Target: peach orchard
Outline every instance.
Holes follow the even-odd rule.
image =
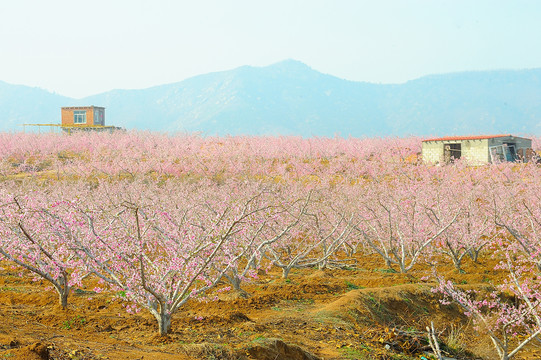
[[[379,254],[382,266],[404,273],[414,273],[419,263],[433,267],[434,291],[442,293],[442,301],[456,303],[489,335],[502,360],[510,358],[541,333],[540,291],[541,253],[541,167],[534,163],[506,163],[472,167],[462,161],[444,166],[425,165],[419,160],[420,138],[345,139],[280,137],[207,137],[129,132],[110,134],[38,135],[32,134],[0,134],[0,253],[4,261],[33,273],[37,279],[49,281],[58,294],[60,307],[68,307],[70,290],[83,286],[83,279],[94,276],[101,284],[93,291],[107,291],[125,301],[127,311],[148,310],[156,319],[160,335],[171,331],[171,317],[191,299],[213,300],[217,291],[243,291],[242,284],[276,266],[287,279],[292,269],[355,267],[354,255]],[[459,272],[465,257],[476,262],[480,256],[496,256],[509,278],[488,294],[466,293],[436,272],[440,262],[451,262]],[[516,334],[522,335],[520,344],[509,340]],[[504,294],[512,294],[517,300],[511,303]]]

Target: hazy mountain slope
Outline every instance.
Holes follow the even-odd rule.
[[[343,136],[468,134],[473,133],[541,133],[541,70],[467,72],[462,73],[428,76],[402,84],[382,85],[348,81],[320,73],[297,61],[288,60],[262,68],[245,66],[233,70],[202,75],[179,82],[140,90],[115,90],[78,100],[70,99],[38,89],[0,83],[0,130],[10,129],[23,122],[60,122],[60,106],[81,105],[106,106],[106,123],[129,128],[147,129],[158,131],[197,131],[207,134],[285,134],[331,136],[338,133]]]
[[[18,125],[25,123],[59,123],[60,107],[71,99],[48,92],[42,89],[20,85],[13,85],[0,81],[0,131],[21,131],[22,127]]]
[[[117,123],[122,126],[134,126],[138,128],[174,131],[199,131],[209,134],[280,134],[331,135],[337,132],[358,135],[375,135],[386,131],[384,124],[374,122],[376,112],[372,105],[376,102],[377,85],[350,82],[316,72],[300,62],[286,61],[264,68],[242,67],[231,71],[202,75],[177,83],[136,91],[114,91],[84,99],[89,103],[99,103],[106,106],[108,119],[118,119]]]
[[[534,70],[471,72],[428,76],[400,85],[389,86],[384,102],[379,103],[385,114],[385,118],[393,125],[392,133],[438,134],[477,133],[481,132],[490,133],[541,133],[541,69]]]

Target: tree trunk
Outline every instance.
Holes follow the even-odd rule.
[[[70,292],[70,287],[66,285],[63,287],[59,284],[52,283],[59,297],[59,303],[63,310],[67,308],[69,292]]]
[[[167,313],[161,313],[159,318],[158,320],[159,330],[159,334],[163,336],[168,334],[171,328],[171,314]]]
[[[232,275],[224,274],[224,277],[229,281],[233,288],[234,292],[238,294],[238,296],[242,297],[243,298],[247,298],[251,295],[243,289],[242,290],[241,285],[242,281],[239,276],[236,273]]]
[[[456,269],[459,273],[462,273],[461,264],[462,258],[457,258],[453,257],[453,262]]]
[[[474,263],[478,263],[478,255],[479,257],[480,250],[470,249],[468,252],[468,253],[470,256],[470,257]]]
[[[242,291],[241,286],[241,280],[236,274],[232,276],[227,276],[225,277],[229,280],[235,291]]]
[[[67,307],[68,300],[69,290],[67,291],[63,291],[58,293],[59,295],[59,301],[62,308],[62,309],[66,309]]]
[[[282,268],[283,272],[282,278],[285,279],[287,279],[290,271],[291,269],[291,267],[284,267]]]

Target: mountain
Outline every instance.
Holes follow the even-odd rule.
[[[345,129],[361,128],[373,135],[382,130],[369,105],[375,101],[377,85],[350,82],[316,72],[300,62],[286,61],[263,68],[243,67],[230,71],[202,75],[177,83],[134,91],[114,91],[84,99],[88,103],[101,104],[107,108],[108,119],[117,119],[120,126],[169,131],[198,131],[208,134],[275,134],[332,135]],[[122,123],[121,118],[128,120]]]
[[[511,133],[541,134],[541,68],[532,70],[467,72],[451,74],[428,76],[399,85],[392,85],[387,97],[381,103],[385,113],[385,119],[394,125],[391,132],[399,134],[432,134]]]
[[[13,85],[0,81],[0,131],[4,131],[8,130],[19,131],[23,129],[19,125],[25,123],[58,123],[60,115],[60,107],[73,100],[72,99],[59,95],[51,93],[41,89],[22,85]]]
[[[541,134],[541,69],[470,72],[428,76],[401,84],[385,85],[349,81],[318,72],[298,61],[287,60],[265,67],[244,66],[233,70],[196,76],[180,82],[138,90],[115,90],[77,100],[50,93],[40,89],[0,82],[0,130],[11,130],[23,122],[30,123],[59,122],[61,106],[89,105],[106,106],[106,123],[122,127],[171,132],[200,132],[211,135],[239,134],[272,135],[333,136],[338,133],[343,136],[430,135],[493,133]]]

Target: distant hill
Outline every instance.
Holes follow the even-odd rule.
[[[89,105],[106,106],[106,123],[129,128],[173,132],[182,131],[224,135],[255,134],[318,136],[341,136],[432,135],[494,133],[541,134],[541,69],[470,72],[428,76],[402,84],[384,85],[349,81],[317,72],[299,61],[288,60],[266,67],[241,67],[233,70],[196,76],[180,82],[138,90],[115,90],[78,100],[56,95],[40,89],[0,82],[0,130],[15,130],[20,123],[41,123],[60,122],[60,106]]]
[[[60,107],[67,103],[72,102],[72,99],[48,92],[42,89],[30,87],[22,85],[13,85],[0,81],[0,131],[13,130],[19,131],[23,129],[18,124],[29,123],[58,123],[60,116]]]

